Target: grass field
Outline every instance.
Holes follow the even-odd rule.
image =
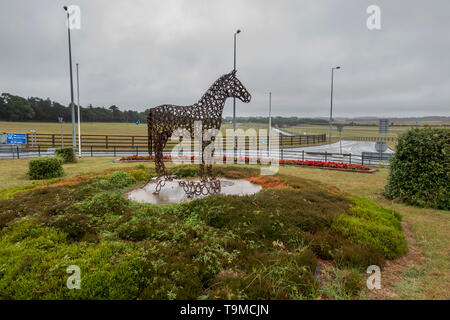
[[[450,230],[450,213],[446,211],[414,207],[399,203],[386,200],[381,194],[387,180],[388,170],[384,168],[373,174],[362,174],[304,168],[285,167],[280,169],[280,173],[287,176],[299,177],[333,186],[349,194],[365,197],[384,207],[396,210],[403,216],[403,220],[410,231],[414,240],[417,244],[420,252],[424,257],[423,261],[408,261],[407,266],[399,271],[400,275],[395,282],[387,282],[382,285],[391,287],[389,293],[380,297],[382,298],[427,299],[448,299],[450,295],[450,236],[448,230]],[[33,183],[25,175],[28,159],[18,160],[0,160],[0,199]],[[87,158],[81,160],[76,164],[65,164],[64,168],[66,173],[65,178],[98,172],[102,172],[107,169],[118,168],[135,167],[139,164],[121,163],[114,163],[112,158]],[[149,163],[144,166],[154,166]]]
[[[141,124],[137,125],[133,123],[111,123],[91,122],[82,123],[82,134],[118,135],[126,135],[147,136],[147,124]],[[36,133],[55,134],[61,134],[60,123],[30,122],[12,122],[0,121],[0,132],[5,132],[28,133],[32,128],[38,132]],[[237,127],[244,130],[251,128],[260,129],[258,128],[267,129],[267,125],[257,124],[243,124]],[[70,134],[72,129],[71,123],[63,123],[63,134]],[[228,124],[224,124],[221,130],[232,129],[232,125]]]
[[[342,137],[379,137],[378,127],[372,126],[344,126],[342,133]],[[308,134],[329,134],[329,127],[321,125],[307,125],[303,126],[286,128],[284,130],[290,133],[295,134],[304,134],[305,131]],[[380,135],[382,136],[393,137],[397,137],[399,133],[403,133],[413,127],[390,127],[387,135]],[[335,126],[333,126],[332,131],[333,138],[334,137],[340,136]]]
[[[81,130],[83,134],[120,135],[134,135],[147,136],[147,128],[146,124],[137,125],[133,123],[109,123],[87,122],[82,124]],[[60,124],[56,122],[52,123],[34,122],[12,122],[0,121],[0,132],[6,132],[27,133],[33,128],[37,133],[60,134]],[[378,127],[374,126],[345,126],[341,135],[344,137],[378,137]],[[297,127],[283,128],[286,131],[297,135],[310,134],[329,134],[329,127],[322,125],[306,125]],[[398,134],[405,132],[414,126],[389,127],[388,137],[397,137]],[[260,129],[267,129],[269,125],[258,123],[243,123],[237,125],[237,128],[245,130],[249,128]],[[63,133],[70,134],[72,131],[71,123],[63,123]],[[232,129],[232,124],[227,123],[222,125],[222,130],[228,129]],[[339,136],[335,127],[333,127],[333,136]]]

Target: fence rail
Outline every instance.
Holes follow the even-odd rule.
[[[323,152],[307,152],[303,150],[293,150],[289,148],[272,149],[270,157],[282,160],[297,160],[326,161],[341,162],[351,164],[376,165],[388,166],[390,162],[390,154],[378,153],[346,154],[342,154]],[[112,146],[107,149],[106,148],[100,149],[91,146],[82,148],[82,157],[116,157],[137,155],[148,156],[148,151],[146,147],[136,146],[132,148],[125,146]],[[36,148],[20,148],[17,146],[0,147],[0,158],[33,158],[43,156],[54,156],[54,152],[55,148],[42,148],[39,146]],[[215,155],[219,157],[224,155],[229,156],[244,157],[265,158],[269,157],[267,150],[239,149],[233,153],[233,150],[223,152],[216,151]],[[163,155],[171,155],[171,151],[165,151]]]
[[[88,148],[92,147],[96,149],[109,149],[114,147],[119,148],[125,148],[132,149],[136,147],[142,148],[147,148],[148,140],[147,136],[108,135],[107,135],[81,135],[81,144],[83,148]],[[27,134],[27,141],[26,148],[30,149],[43,148],[55,148],[72,145],[72,134],[67,134],[60,135],[56,134],[36,134],[35,137],[31,134]],[[279,136],[279,147],[296,147],[306,145],[320,144],[326,142],[326,134],[321,134],[317,135]],[[166,145],[166,149],[170,149],[178,143],[170,138]],[[245,148],[249,149],[249,138],[246,136]],[[223,144],[226,144],[226,137],[222,137]],[[268,141],[268,135],[264,139]],[[76,140],[78,144],[78,135]]]
[[[380,141],[386,141],[386,142],[390,141],[394,142],[397,141],[397,137],[373,137],[375,136],[367,137],[357,137],[353,136],[351,137],[342,137],[342,140],[361,141],[369,141],[373,142]]]

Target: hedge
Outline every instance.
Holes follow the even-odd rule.
[[[385,189],[385,195],[393,199],[397,198],[410,204],[425,207],[431,207],[439,209],[450,210],[450,170],[449,166],[450,144],[450,129],[428,128],[425,129],[412,129],[399,137],[397,149],[391,161],[388,183]]]
[[[62,158],[64,161],[64,163],[76,162],[76,159],[74,149],[71,147],[62,147],[64,148],[59,148],[55,150],[55,155]]]
[[[334,217],[332,224],[332,229],[342,234],[345,238],[350,239],[355,242],[383,252],[386,258],[393,259],[401,256],[407,252],[408,248],[402,231],[401,220],[401,215],[397,212],[378,206],[369,200],[364,198],[354,198],[353,201],[354,205],[350,209],[348,214],[339,214]]]
[[[29,161],[29,168],[28,175],[30,179],[46,179],[60,177],[64,174],[63,167],[62,168],[63,160],[58,157],[43,157],[45,158],[40,158]]]

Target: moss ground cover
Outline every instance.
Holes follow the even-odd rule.
[[[0,299],[162,299],[284,299],[347,298],[360,297],[363,286],[362,277],[367,266],[373,264],[383,266],[385,260],[404,254],[406,246],[401,230],[399,214],[376,205],[366,199],[346,197],[327,186],[289,175],[281,175],[267,178],[269,182],[280,181],[283,187],[266,188],[254,195],[241,197],[217,195],[180,204],[160,206],[132,202],[125,198],[126,192],[139,185],[155,174],[152,168],[142,166],[113,172],[68,184],[60,183],[22,191],[0,202]],[[236,166],[216,167],[216,174],[230,178],[244,178],[253,177],[253,181],[261,180],[258,168]],[[314,275],[317,265],[322,261],[327,261],[334,266],[326,275],[339,280],[332,287],[322,285]],[[77,264],[81,270],[81,290],[68,290],[66,267]],[[185,176],[196,174],[196,166],[178,166],[171,169]],[[386,241],[389,237],[397,241]]]

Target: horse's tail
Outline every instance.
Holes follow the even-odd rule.
[[[152,110],[150,110],[147,118],[148,132],[148,150],[149,156],[152,156],[152,135],[153,117]]]

